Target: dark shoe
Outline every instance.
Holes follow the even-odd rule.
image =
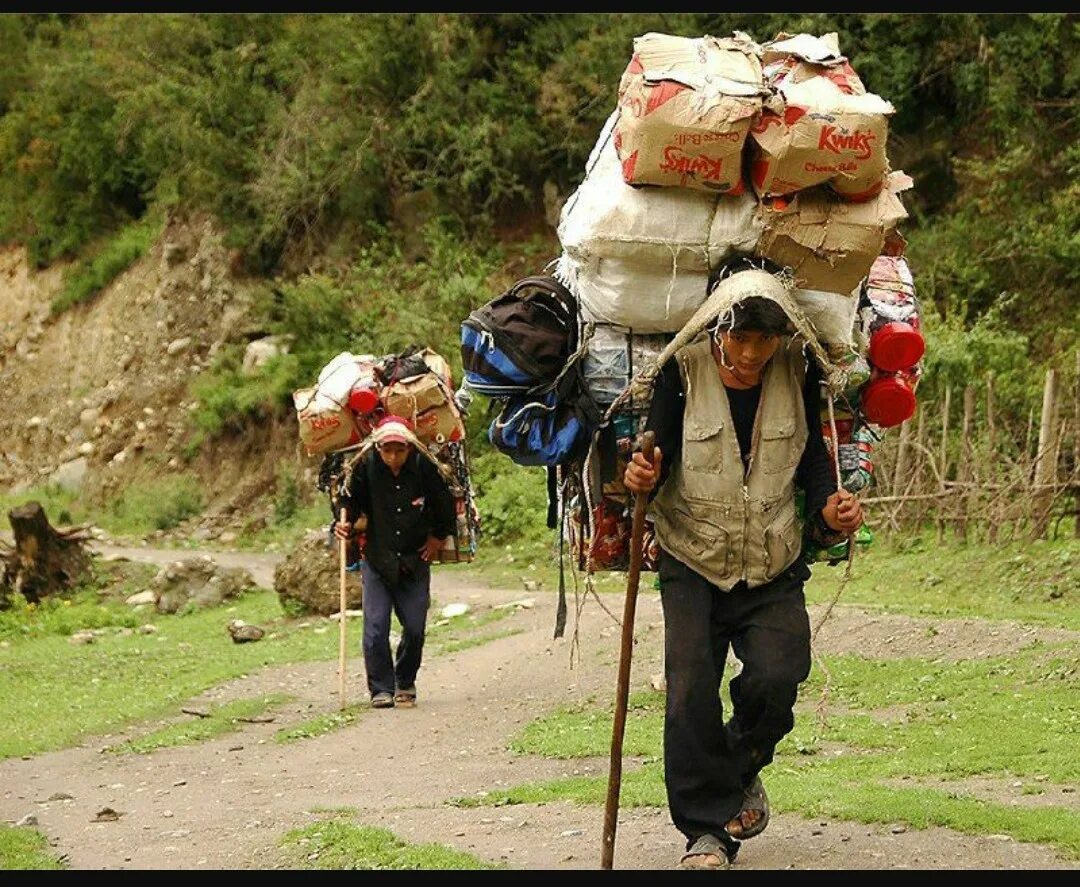
[[[680,860],[676,866],[677,870],[721,870],[730,868],[730,862],[726,848],[717,836],[710,834],[706,834],[697,838]]]
[[[373,696],[371,702],[372,707],[380,709],[391,708],[395,706],[395,702],[394,698],[390,693],[382,692],[383,693],[378,693]]]
[[[397,706],[410,708],[415,707],[417,694],[416,687],[412,686],[407,688],[399,689],[394,696],[394,701]]]
[[[744,799],[739,815],[730,821],[726,826],[726,830],[731,837],[742,840],[753,837],[764,831],[769,821],[769,808],[768,799],[760,776],[756,776],[751,785],[744,790]],[[746,828],[742,826],[740,816],[747,811],[753,811],[760,814],[754,824]]]

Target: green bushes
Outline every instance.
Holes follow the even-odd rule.
[[[481,518],[485,545],[502,545],[513,542],[546,539],[549,533],[544,522],[547,507],[545,470],[537,468],[524,468],[513,465],[507,457],[488,448],[472,461],[471,472]]]
[[[193,475],[178,475],[165,477],[146,483],[129,486],[124,493],[111,500],[106,507],[107,516],[103,516],[103,525],[115,533],[141,534],[156,530],[168,530],[203,511],[202,490],[198,478]]]
[[[56,315],[77,304],[89,300],[146,253],[160,232],[160,221],[155,217],[149,217],[121,228],[90,258],[80,263],[68,274],[62,292],[53,300],[50,313]]]
[[[206,437],[242,427],[248,419],[290,408],[293,390],[314,384],[321,368],[339,352],[382,355],[397,352],[413,344],[426,344],[443,354],[454,366],[456,379],[460,377],[460,322],[472,308],[494,296],[498,284],[489,282],[499,269],[503,254],[497,249],[480,247],[450,232],[440,222],[432,222],[423,233],[429,254],[424,262],[404,262],[399,245],[389,234],[358,254],[346,272],[313,274],[266,288],[256,303],[259,323],[271,333],[291,336],[290,353],[273,359],[253,376],[241,375],[242,346],[224,348],[211,369],[200,377],[192,390],[200,405],[195,413],[196,426]]]

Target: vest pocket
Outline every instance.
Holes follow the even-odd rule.
[[[801,529],[794,506],[780,514],[765,530],[766,567],[765,572],[766,578],[771,580],[793,561],[799,549]]]
[[[805,444],[806,436],[796,435],[796,423],[793,417],[782,422],[764,423],[761,429],[761,449],[758,459],[759,466],[765,473],[773,473],[790,470],[798,464]]]
[[[700,565],[707,567],[713,572],[721,576],[727,575],[730,549],[729,533],[718,525],[694,516],[690,512],[676,507],[675,512],[680,525],[679,530],[685,549]]]
[[[718,418],[706,420],[696,419],[688,421],[684,427],[682,463],[689,469],[720,472],[722,464],[721,435],[723,421]]]

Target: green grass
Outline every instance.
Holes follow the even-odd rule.
[[[210,709],[206,718],[196,716],[186,721],[170,725],[141,737],[107,748],[111,752],[145,754],[161,748],[193,744],[236,731],[241,728],[239,719],[254,717],[289,701],[294,697],[283,694],[272,694],[261,698],[236,700]]]
[[[904,549],[898,545],[892,550],[875,542],[866,552],[857,552],[851,580],[842,593],[841,602],[893,612],[917,615],[1017,620],[1080,630],[1080,539],[1015,543],[997,546],[947,544],[939,548],[931,536],[915,536]],[[813,580],[806,585],[809,603],[830,601],[842,576],[844,566],[815,565]]]
[[[18,495],[0,494],[0,507],[5,527],[10,525],[6,514],[10,508],[31,501],[39,501],[54,527],[78,523],[91,523],[116,536],[142,536],[157,530],[168,530],[203,511],[202,485],[195,474],[171,474],[131,483],[119,494],[102,503],[95,504],[82,497],[52,485],[34,488]]]
[[[1048,843],[1071,857],[1080,858],[1080,813],[1057,807],[1021,808],[980,800],[948,787],[948,782],[976,775],[1004,780],[1038,777],[1048,784],[1074,783],[1080,776],[1080,760],[1075,755],[1080,719],[1074,703],[1080,691],[1080,660],[1074,647],[1036,645],[1012,656],[939,664],[914,659],[872,660],[854,656],[826,657],[831,676],[829,705],[843,713],[829,715],[823,723],[810,710],[819,697],[824,678],[817,666],[804,688],[795,730],[779,745],[774,763],[764,774],[775,810],[867,822],[903,822],[918,828],[939,825],[974,834],[1005,833],[1023,841]],[[611,715],[606,705],[587,703],[529,724],[510,744],[516,752],[560,758],[607,756],[610,745]],[[623,776],[622,806],[665,806],[662,762],[663,694],[642,692],[631,699],[623,754],[644,757],[644,764]],[[581,777],[515,787],[511,790],[457,801],[462,805],[536,803],[564,800],[588,804],[604,803],[606,778]],[[904,778],[939,778],[947,781],[943,788],[896,786]]]
[[[67,868],[50,849],[45,836],[31,828],[17,828],[0,822],[0,870],[8,871],[19,870],[59,870]]]
[[[511,750],[523,754],[532,754],[553,758],[566,759],[607,755],[611,746],[612,715],[593,698],[565,710],[554,716],[530,722],[510,743]],[[655,693],[637,693],[629,698],[623,746],[624,756],[655,756],[662,745],[663,711],[663,695]]]
[[[436,647],[435,652],[439,654],[449,654],[484,645],[490,642],[522,633],[522,629],[508,629],[499,631],[486,633],[471,637],[448,641]]]
[[[78,630],[112,628],[118,629],[133,628],[145,622],[149,615],[144,608],[138,611],[122,603],[126,597],[146,588],[157,571],[156,567],[143,564],[94,560],[90,577],[81,585],[67,594],[49,597],[37,604],[30,604],[20,595],[12,595],[8,609],[0,611],[0,640],[12,641],[53,636],[68,636]]]
[[[51,313],[55,316],[76,305],[89,300],[146,253],[157,237],[161,227],[161,220],[155,216],[148,216],[141,220],[123,227],[102,244],[91,256],[80,261],[67,274],[63,288],[51,303]]]
[[[7,512],[16,507],[34,501],[40,502],[52,526],[64,526],[81,523],[91,523],[91,511],[81,496],[56,485],[44,485],[29,489],[20,493],[0,492],[0,527],[6,530],[11,529]]]
[[[314,660],[329,661],[337,658],[338,628],[332,622],[311,618],[289,618],[275,593],[263,590],[248,593],[222,607],[169,616],[132,609],[113,600],[139,588],[156,569],[137,564],[96,562],[94,578],[71,596],[32,607],[20,602],[0,615],[0,687],[0,759],[70,746],[90,736],[119,730],[135,722],[172,716],[181,704],[209,688],[262,667]],[[484,609],[442,622],[432,613],[428,628],[428,649],[432,656],[463,649],[506,636],[490,627],[511,614],[509,609]],[[218,718],[167,728],[162,734],[137,740],[125,750],[144,751],[185,738],[193,742],[226,726],[237,713],[228,709]],[[257,644],[233,644],[224,626],[233,617],[265,627],[268,635]],[[316,723],[293,728],[293,740],[345,726],[330,715]],[[72,645],[65,636],[83,628],[111,628],[89,645]],[[124,631],[149,621],[159,629],[154,635]],[[350,628],[352,651],[356,651],[361,620]]]
[[[185,520],[201,513],[203,507],[202,484],[194,473],[166,476],[127,487],[122,494],[110,499],[100,516],[101,526],[113,534],[122,535],[142,535],[155,530],[167,530],[175,527]]]
[[[291,727],[281,729],[276,732],[274,738],[277,743],[287,743],[305,739],[318,737],[350,725],[356,721],[361,714],[370,707],[365,704],[353,704],[340,711],[326,713]]]
[[[311,620],[309,628],[299,628],[300,621],[284,618],[276,593],[261,590],[242,596],[229,606],[173,616],[155,615],[153,623],[159,629],[156,634],[104,635],[94,644],[75,646],[59,635],[14,641],[7,647],[0,647],[0,683],[6,690],[0,698],[0,758],[67,747],[93,735],[106,733],[136,721],[172,715],[180,704],[213,686],[265,666],[313,660],[333,660],[337,654],[337,629]],[[234,645],[224,626],[233,617],[267,628],[267,636],[259,643]]]
[[[295,868],[342,870],[461,870],[494,869],[499,867],[472,855],[437,844],[407,844],[386,829],[357,825],[336,819],[292,830],[283,837],[281,843]]]

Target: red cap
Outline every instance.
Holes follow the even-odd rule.
[[[411,423],[404,417],[389,414],[379,421],[373,432],[377,443],[396,442],[412,444],[415,440]]]
[[[893,321],[885,324],[872,334],[869,344],[869,354],[870,362],[879,369],[892,372],[908,369],[916,365],[925,352],[925,342],[921,334],[908,323],[900,321]]]
[[[916,405],[915,395],[909,386],[901,379],[895,376],[883,376],[872,381],[862,389],[860,402],[863,414],[869,422],[885,428],[900,425],[914,414]]]

